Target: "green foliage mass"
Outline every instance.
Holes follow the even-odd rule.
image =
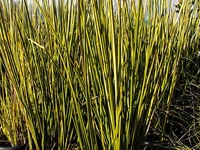
[[[145,5],[139,0],[137,7],[133,0],[128,3],[126,1],[118,2],[118,11],[114,11],[112,0],[105,1],[89,0],[78,0],[75,6],[70,1],[59,0],[57,4],[53,0],[50,6],[49,0],[43,0],[41,4],[37,0],[29,7],[25,0],[18,4],[12,1],[3,0],[0,15],[0,117],[0,126],[3,133],[13,145],[28,143],[30,149],[42,150],[51,149],[114,150],[137,150],[149,148],[174,149],[198,149],[199,117],[199,108],[198,97],[194,96],[195,92],[199,94],[198,69],[194,63],[190,64],[185,60],[192,60],[198,67],[199,38],[199,27],[200,21],[195,12],[199,12],[199,6],[197,1],[183,1],[177,6],[179,9],[178,13],[165,10],[170,5],[168,1],[148,1]],[[190,90],[190,95],[186,94],[192,83],[196,85],[195,90]],[[194,101],[184,99],[196,97]],[[146,21],[146,14],[148,14],[148,21]],[[176,133],[180,129],[181,134]]]

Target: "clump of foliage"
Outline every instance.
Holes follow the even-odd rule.
[[[15,145],[20,143],[18,136],[22,134],[23,142],[29,142],[29,149],[68,149],[72,148],[92,150],[105,149],[143,149],[152,147],[163,148],[188,147],[184,143],[171,141],[166,131],[172,111],[178,112],[177,107],[172,100],[179,76],[182,57],[186,50],[191,48],[191,34],[195,42],[198,30],[192,20],[193,16],[188,10],[189,1],[185,1],[180,10],[180,14],[177,19],[174,13],[165,10],[170,4],[166,1],[148,1],[145,5],[139,0],[137,5],[134,1],[126,2],[118,2],[118,8],[115,13],[113,6],[113,1],[78,0],[76,5],[69,1],[60,0],[57,4],[53,1],[44,0],[40,3],[35,0],[30,9],[25,0],[17,5],[13,1],[5,2],[0,14],[0,50],[1,66],[2,94],[0,98],[1,107],[0,111],[2,124],[4,132],[11,142]],[[154,131],[159,134],[157,142],[147,141],[150,131]],[[194,32],[189,31],[191,26],[195,27]],[[146,14],[148,14],[148,21],[146,21]]]
[[[165,128],[166,135],[168,135],[166,139],[171,142],[175,144],[179,144],[187,147],[181,149],[199,149],[199,110],[199,101],[200,89],[199,85],[200,69],[200,59],[199,55],[200,49],[200,33],[199,29],[200,25],[199,14],[199,1],[191,1],[187,6],[189,15],[193,16],[189,20],[186,20],[192,24],[187,29],[189,33],[188,40],[189,46],[183,50],[178,68],[179,72],[178,78],[177,78],[175,90],[171,101],[169,115],[168,122]],[[177,6],[177,17],[185,17],[185,13],[181,12],[184,6],[185,1],[179,1],[179,4]],[[159,111],[164,113],[165,111],[163,112],[163,108]]]

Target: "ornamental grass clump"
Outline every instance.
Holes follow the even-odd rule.
[[[179,72],[174,93],[170,107],[169,117],[168,122],[168,133],[171,133],[167,136],[175,143],[179,143],[184,144],[190,147],[190,149],[199,149],[200,146],[199,143],[199,96],[200,92],[199,83],[200,58],[198,53],[200,49],[200,35],[199,26],[200,28],[199,9],[200,5],[199,1],[191,1],[187,6],[189,9],[190,15],[193,15],[190,19],[191,25],[187,29],[189,33],[188,41],[189,45],[183,52],[179,64],[180,64],[178,68]],[[177,12],[181,12],[179,11],[183,3],[180,1]],[[185,14],[180,13],[181,16]]]
[[[165,130],[168,120],[171,102],[179,72],[178,68],[181,56],[190,45],[188,41],[191,34],[188,29],[192,25],[191,16],[188,11],[187,5],[190,1],[183,1],[180,11],[185,16],[179,15],[178,17],[167,8],[171,4],[167,1],[149,1],[145,3],[139,0],[137,4],[133,1],[118,1],[117,10],[113,6],[113,1],[79,0],[74,4],[70,1],[61,0],[57,2],[45,0],[41,2],[36,0],[30,5],[24,0],[17,4],[13,1],[3,1],[4,6],[1,10],[0,31],[0,52],[2,76],[2,90],[1,103],[9,103],[9,107],[16,106],[21,122],[10,121],[14,128],[23,126],[23,135],[27,140],[30,149],[70,149],[74,148],[88,150],[108,149],[112,150],[131,149],[142,149],[153,145],[146,141],[150,129],[160,129],[159,142],[165,141]],[[2,122],[9,113],[4,110],[9,108],[5,104],[0,110]],[[169,142],[164,148],[181,146]],[[6,123],[0,125],[7,129]],[[159,114],[160,108],[164,113]],[[14,113],[15,109],[9,109]],[[148,14],[148,22],[146,19]]]

